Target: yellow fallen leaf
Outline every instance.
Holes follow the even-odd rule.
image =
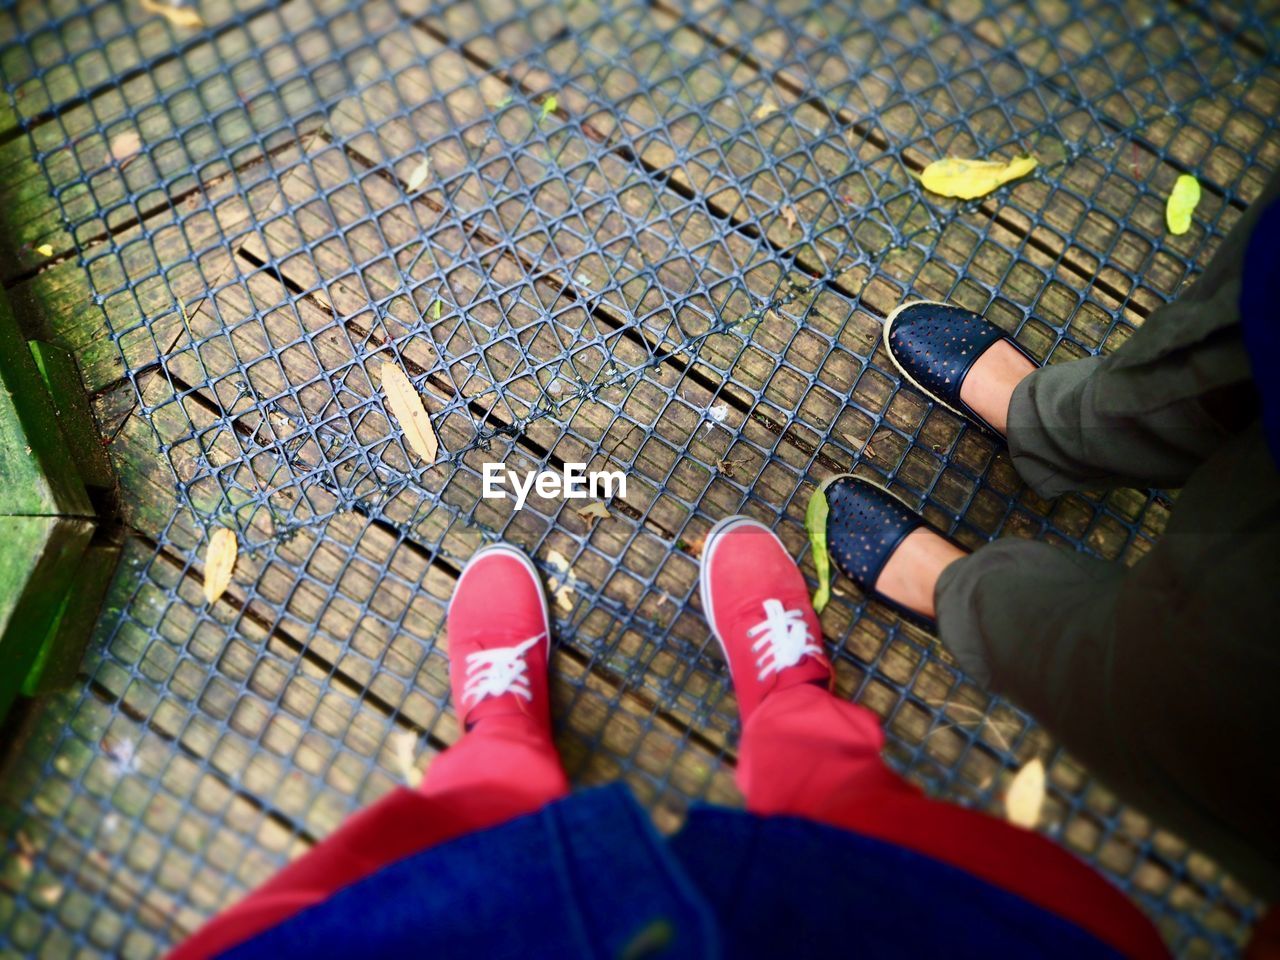
[[[1201,198],[1201,188],[1195,176],[1185,174],[1178,177],[1167,201],[1166,212],[1166,219],[1169,232],[1175,235],[1185,234],[1190,229],[1193,213]]]
[[[423,776],[422,771],[417,767],[415,753],[418,737],[412,730],[398,730],[391,735],[391,744],[393,757],[396,767],[408,786],[416,789],[421,783]]]
[[[54,249],[52,245],[47,243],[38,246],[36,249],[39,254],[46,257],[50,257],[54,254]]]
[[[221,526],[211,535],[206,552],[203,590],[206,601],[211,604],[217,601],[225,591],[230,582],[233,570],[237,559],[238,549],[237,539],[234,531]]]
[[[196,29],[204,26],[204,22],[198,11],[191,7],[183,6],[173,6],[158,0],[140,0],[140,5],[144,11],[163,16],[175,27]]]
[[[593,529],[598,521],[604,519],[610,519],[612,515],[607,506],[603,503],[599,501],[594,501],[578,511],[578,515],[587,521],[588,529]]]
[[[1015,775],[1005,795],[1006,819],[1013,824],[1029,829],[1035,828],[1039,820],[1046,794],[1046,777],[1044,765],[1038,757],[1023,766]]]
[[[141,142],[139,134],[131,129],[117,135],[110,140],[109,150],[111,157],[118,162],[125,162],[135,156],[141,148]]]
[[[805,526],[809,536],[815,569],[818,577],[818,589],[811,602],[816,613],[821,613],[829,601],[831,592],[830,559],[828,547],[827,526],[829,507],[826,495],[826,483],[820,485],[811,496],[806,509]]]
[[[395,363],[384,361],[381,368],[382,385],[386,394],[391,412],[401,428],[409,445],[422,460],[429,464],[434,463],[438,452],[438,442],[428,415],[417,392],[405,373]]]
[[[1037,167],[1037,159],[1026,155],[1007,162],[978,160],[948,157],[928,164],[920,175],[920,181],[927,190],[943,196],[970,199],[985,196],[1004,184],[1029,174]]]
[[[758,119],[764,119],[778,111],[779,107],[769,99],[767,97],[753,113],[753,118]]]
[[[406,183],[406,192],[411,195],[419,191],[424,185],[428,177],[430,168],[429,159],[424,157],[420,162],[411,172]]]
[[[568,559],[557,550],[551,550],[547,557],[547,565],[558,574],[557,582],[552,585],[552,592],[558,606],[566,613],[571,613],[574,607],[576,592],[574,585],[575,582]]]

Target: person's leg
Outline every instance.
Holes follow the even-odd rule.
[[[213,918],[169,955],[169,960],[194,960],[219,954],[386,865],[430,847],[531,813],[568,793],[569,787],[552,739],[547,678],[549,623],[541,582],[529,561],[509,547],[481,550],[464,569],[449,609],[449,652],[454,704],[465,732],[457,742],[434,759],[417,791],[401,788],[349,819],[342,827],[226,911]]]
[[[1075,923],[1130,956],[1167,956],[1157,935],[1132,903],[1088,866],[1046,838],[978,812],[933,799],[889,769],[879,755],[884,740],[877,717],[865,708],[839,699],[827,691],[811,685],[785,689],[766,698],[744,726],[739,755],[738,781],[750,811],[763,815],[787,815],[801,817],[876,838],[950,864]]]
[[[819,627],[801,574],[777,537],[756,522],[737,517],[716,526],[706,539],[700,589],[707,617],[728,661],[743,720],[737,776],[750,812],[803,817],[877,838],[951,864],[1058,914],[1133,956],[1164,956],[1160,940],[1131,903],[1089,868],[1045,838],[971,811],[929,799],[889,769],[879,757],[884,740],[877,718],[867,709],[839,699],[829,692],[830,666],[821,652]]]
[[[1115,354],[1060,363],[1037,370],[1013,386],[1007,414],[1007,437],[1014,464],[1022,478],[1042,496],[1051,497],[1068,491],[1123,486],[1181,486],[1197,466],[1252,420],[1256,407],[1249,360],[1239,333],[1238,303],[1245,252],[1262,210],[1280,198],[1280,178],[1277,174],[1224,239],[1200,277],[1174,301],[1158,308]]]
[[[1021,382],[1013,393],[1008,412],[1008,442],[1010,454],[1019,476],[1041,497],[1052,498],[1072,491],[1113,489],[1123,487],[1180,487],[1195,469],[1251,417],[1251,389],[1246,381],[1148,406],[1134,406],[1125,383],[1136,378],[1115,367],[1115,357],[1090,357],[1042,368]],[[1224,363],[1230,363],[1247,376],[1243,346],[1230,330],[1216,336]],[[1159,379],[1159,365],[1146,372],[1147,381]],[[1170,358],[1166,363],[1176,375],[1176,360]]]
[[[1258,402],[1238,317],[1245,255],[1263,211],[1280,197],[1279,173],[1227,235],[1199,279],[1171,303],[1159,307],[1115,353],[1054,364],[1041,368],[1002,328],[952,303],[905,301],[884,320],[885,350],[907,382],[940,404],[1006,438],[1016,468],[1033,489],[1047,498],[1072,490],[1133,486],[1180,486],[1198,465],[1256,415]]]
[[[1257,758],[1270,755],[1280,731],[1271,684],[1280,673],[1280,650],[1273,642],[1280,613],[1274,586],[1280,579],[1280,479],[1256,423],[1228,442],[1194,473],[1182,492],[1165,534],[1132,569],[1038,542],[1001,539],[946,567],[936,586],[939,637],[969,675],[1027,709],[1116,794],[1215,859],[1257,895],[1280,897],[1280,831],[1272,807],[1280,789],[1280,771]]]

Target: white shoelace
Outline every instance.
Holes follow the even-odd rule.
[[[765,619],[747,630],[748,637],[756,638],[752,648],[757,654],[758,678],[761,682],[771,674],[795,665],[807,655],[822,655],[822,649],[814,641],[802,611],[798,609],[786,609],[778,599],[766,599],[764,603]]]
[[[466,658],[466,680],[463,693],[464,705],[474,704],[488,697],[497,696],[510,692],[526,700],[533,700],[524,657],[525,653],[544,638],[545,634],[539,634],[515,646],[481,650],[468,654]]]

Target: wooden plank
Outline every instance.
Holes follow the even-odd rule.
[[[261,326],[252,318],[241,324],[228,319],[246,317],[251,313],[247,299],[234,302],[220,295],[215,297],[222,324],[201,312],[192,320],[191,329],[200,357],[198,368],[192,359],[179,350],[166,361],[166,369],[180,377],[212,383],[228,413],[258,426],[260,405],[295,395],[302,406],[292,419],[314,424],[325,422],[331,402],[312,389],[321,370],[330,381],[340,381],[353,396],[374,397],[362,368],[368,360],[335,323],[331,311],[305,296],[273,318],[269,315]],[[433,470],[431,478],[410,487],[394,501],[380,506],[380,513],[394,521],[404,522],[420,544],[462,563],[479,542],[478,531],[460,529],[455,511],[435,507],[422,511],[424,493],[447,481],[449,498],[469,510],[481,504],[479,470],[474,468],[446,474]],[[281,331],[276,347],[305,337],[316,356],[283,361],[283,380],[275,363],[256,364],[266,354],[272,330]],[[493,525],[506,529],[509,541],[535,543],[542,538],[506,504],[487,510],[483,515],[504,517]],[[332,274],[319,281],[340,314],[349,306],[366,311],[369,293],[355,294]],[[463,416],[437,418],[444,448],[455,450],[471,440],[475,425]],[[396,343],[401,355],[416,367],[436,365],[437,359],[411,336]],[[411,465],[392,447],[374,456],[384,477],[403,477]],[[259,309],[278,300],[283,290],[271,292],[267,276],[259,275],[248,283],[249,292]],[[362,426],[374,424],[360,446],[387,433],[387,424],[379,419],[380,402],[375,398]],[[488,280],[508,290],[517,284],[511,263],[497,262]],[[308,444],[294,457],[319,469],[327,458],[317,445]],[[227,376],[244,370],[250,389],[228,386]],[[393,236],[391,217],[382,217],[376,236]],[[234,353],[214,334],[229,324]],[[607,570],[600,563],[576,570],[585,583],[592,582],[587,570]],[[467,317],[481,322],[491,306],[478,312],[469,304]],[[496,456],[511,463],[514,447],[508,443],[505,453]],[[477,376],[483,394],[495,388]],[[505,314],[510,322],[518,323],[518,310]],[[450,288],[454,296],[464,291],[456,281]],[[486,460],[496,459],[494,450],[483,452]],[[375,301],[382,299],[383,290],[374,288]],[[315,237],[301,237],[312,249]],[[280,249],[298,249],[291,240]],[[285,239],[278,235],[271,242],[278,245]],[[435,408],[429,391],[428,408]]]
[[[79,66],[83,76],[51,69],[31,88],[66,101],[55,105],[34,94],[20,101],[25,113],[35,119],[51,111],[57,116],[0,148],[0,157],[20,171],[0,192],[0,200],[14,238],[29,249],[48,242],[57,259],[91,245],[142,218],[169,212],[236,168],[270,153],[321,122],[319,104],[342,89],[347,79],[341,61],[351,51],[335,37],[353,38],[356,46],[365,42],[363,31],[349,28],[355,13],[343,13],[339,0],[291,0],[277,8],[260,8],[240,22],[232,2],[209,4],[207,14],[229,25],[209,39],[194,39],[177,47],[165,23],[153,19],[117,47],[109,68],[100,52],[86,54]],[[152,69],[130,72],[129,53],[143,61],[164,52]],[[84,97],[101,72],[122,79]],[[137,148],[123,153],[117,145],[132,141]]]
[[[224,780],[175,749],[172,741],[157,734],[111,702],[91,696],[53,699],[27,746],[9,770],[4,791],[6,822],[34,850],[30,863],[13,859],[11,846],[0,869],[20,890],[25,882],[34,906],[51,908],[89,896],[101,904],[89,940],[112,955],[129,955],[122,942],[150,942],[153,948],[197,926],[210,892],[207,869],[196,871],[200,857],[244,878],[266,876],[290,845],[290,834],[255,805],[229,790]],[[73,925],[75,913],[63,917]],[[147,825],[136,829],[134,819]]]
[[[714,43],[660,10],[625,26],[643,39],[662,38],[661,50],[628,70],[595,68],[596,63],[618,62],[612,23],[562,51],[561,69],[574,78],[569,90],[607,84],[582,110],[596,122],[602,101],[625,105],[616,123],[654,167],[678,177],[739,220],[752,213],[763,221],[770,240],[819,272],[836,271],[850,257],[877,256],[919,233],[926,243],[935,231],[957,221],[984,233],[983,217],[966,214],[963,205],[918,193],[910,176],[943,152],[978,156],[990,149],[973,138],[1016,144],[1047,116],[1058,117],[1071,133],[1081,111],[1029,83],[1025,72],[986,69],[953,33],[932,37],[927,13],[884,10],[888,23],[877,24],[917,53],[901,64],[880,64],[879,40],[857,55],[873,60],[851,77],[847,63],[821,44],[798,37],[751,10],[726,13],[717,6],[703,18],[718,34]],[[1030,180],[978,205],[979,212],[1025,234],[1067,273],[1071,283],[1088,291],[1103,259],[1139,274],[1170,295],[1186,277],[1184,270],[1153,271],[1148,261],[1154,242],[1163,236],[1163,201],[1134,207],[1130,183],[1105,184],[1106,168],[1087,157],[1049,170],[1050,184]],[[698,103],[706,104],[716,126],[676,120]],[[928,101],[946,84],[946,106],[924,114],[906,98]],[[800,243],[782,207],[791,206],[808,232]],[[948,117],[962,110],[974,115],[965,125],[952,124]],[[1137,292],[1140,313],[1160,301]],[[1212,200],[1201,214],[1212,223],[1219,207]],[[1114,288],[1118,279],[1114,270],[1101,278]],[[1053,163],[1053,144],[1038,146]],[[717,58],[718,44],[738,44]],[[872,207],[876,216],[848,216]],[[1135,240],[1127,236],[1132,225],[1141,225]],[[1177,169],[1160,175],[1171,184]],[[770,64],[764,75],[752,64]],[[1223,227],[1236,216],[1228,210]],[[1182,243],[1202,242],[1200,234]]]
[[[65,348],[75,356],[85,387],[92,393],[106,388],[127,374],[158,364],[183,332],[183,314],[195,311],[207,292],[236,279],[235,248],[255,225],[254,213],[278,201],[279,187],[275,177],[303,159],[301,147],[292,146],[274,154],[270,161],[253,164],[208,183],[202,193],[112,236],[109,248],[92,250],[85,264],[67,258],[9,290],[10,299],[33,333]]]
[[[0,496],[0,515],[92,518],[94,514],[85,491],[81,475],[60,431],[58,411],[5,297],[0,293],[0,474],[5,480]]]
[[[98,433],[89,401],[84,391],[76,364],[70,354],[53,344],[33,340],[28,343],[42,380],[46,384],[57,420],[58,433],[63,439],[76,470],[88,487],[103,491],[112,490],[114,479]]]
[[[79,561],[93,532],[93,523],[86,519],[49,516],[0,516],[0,540],[4,545],[0,560],[0,717],[7,713],[37,658],[43,642],[53,627],[65,596],[73,585]]]
[[[990,14],[973,0],[936,9],[964,26],[993,49],[1009,53],[1058,88],[1067,90],[1094,105],[1118,130],[1127,130],[1185,169],[1200,169],[1202,182],[1216,191],[1229,191],[1238,203],[1248,203],[1258,196],[1266,182],[1266,170],[1280,167],[1280,137],[1272,120],[1280,110],[1280,73],[1266,69],[1266,61],[1251,44],[1233,43],[1225,51],[1220,30],[1191,11],[1174,6],[1157,15],[1139,19],[1108,4],[1094,3],[1083,11],[1055,0],[1038,0],[1023,12],[1005,8]]]
[[[324,651],[324,637],[331,636],[345,637],[350,633],[344,631],[342,626],[326,626],[323,622],[318,628],[308,620],[306,610],[308,603],[317,605],[335,613],[348,605],[344,595],[344,603],[335,605],[322,594],[308,601],[306,589],[298,590],[297,584],[287,584],[280,573],[272,570],[255,570],[256,565],[252,557],[247,557],[242,565],[246,570],[237,569],[237,577],[243,575],[247,580],[256,584],[255,589],[256,599],[263,599],[270,603],[276,590],[274,585],[275,579],[282,581],[283,611],[276,607],[266,609],[262,614],[264,618],[279,625],[286,622],[297,631],[297,635],[311,636],[307,648]],[[352,539],[357,539],[363,549],[372,550],[371,562],[378,565],[371,568],[367,567],[369,574],[357,567],[352,576],[358,573],[357,580],[367,584],[357,589],[365,592],[357,602],[366,604],[372,602],[375,585],[379,592],[377,598],[379,603],[393,604],[397,594],[393,589],[388,594],[389,586],[385,578],[388,571],[384,569],[379,578],[378,566],[385,566],[385,561],[379,561],[379,543],[383,544],[382,550],[404,560],[422,563],[426,563],[426,557],[417,562],[412,560],[421,553],[406,549],[407,543],[397,546],[395,537],[382,533],[375,527],[368,527],[357,534],[340,534],[343,525],[356,524],[356,531],[360,530],[358,518],[347,513],[338,513],[325,522],[325,532],[326,544]],[[396,690],[396,679],[383,672],[374,673],[371,668],[376,663],[384,662],[386,656],[370,646],[363,660],[357,657],[339,658],[340,650],[324,654],[350,674],[358,682],[369,682],[375,692],[379,692],[379,685],[387,685]],[[293,557],[294,543],[305,543],[305,530],[292,531],[291,537],[282,544],[272,543],[268,547],[279,559]],[[387,632],[375,630],[374,634],[388,640],[390,636],[404,637],[408,629],[402,613],[397,617],[390,618]],[[444,692],[447,687],[444,683],[444,672],[440,665],[440,661],[436,660],[434,691],[429,697],[438,709],[444,698]],[[174,457],[179,466],[179,478],[190,484],[192,478],[180,466],[183,462],[183,448],[188,444],[180,444],[170,455]],[[317,555],[313,552],[310,557],[305,555],[293,562],[299,566],[304,562],[309,573],[315,570]],[[427,622],[434,623],[428,636],[433,644],[443,611],[437,611]],[[405,697],[402,690],[397,696],[383,689],[379,694],[392,703],[402,699],[407,702],[413,699]],[[308,503],[315,504],[320,495],[315,488],[306,489],[306,497]],[[353,641],[339,639],[339,646],[350,644],[360,650],[361,646]],[[406,580],[406,586],[410,586],[422,580],[421,576]],[[339,565],[344,570],[351,570],[353,564],[349,560]],[[427,719],[421,718],[418,722],[427,730],[431,730]],[[210,429],[203,430],[206,444],[211,439]],[[197,483],[192,484],[192,490],[206,489],[201,486],[196,476]],[[418,653],[416,658],[409,657],[405,658],[409,662],[422,659],[422,655]],[[300,618],[295,628],[291,619],[291,615]],[[170,540],[175,534],[171,526],[169,532]],[[160,517],[166,512],[161,509]],[[326,511],[321,511],[321,516],[325,515]],[[347,591],[352,589],[349,585]],[[261,515],[262,511],[256,511]]]
[[[360,104],[354,105],[348,112],[344,106],[339,106],[338,112],[340,118],[334,120],[333,126],[335,133],[339,136],[349,131],[349,128],[344,125],[340,116],[345,113],[349,113],[353,118],[360,120],[360,126],[356,130],[356,135],[353,140],[360,141],[364,134],[364,127],[365,123],[364,117],[370,109],[370,97],[367,95],[361,99]],[[412,54],[412,51],[406,51],[406,55],[403,60],[403,64],[406,69],[400,70],[402,64],[402,60],[392,60],[393,67],[397,69],[397,84],[407,91],[420,91],[425,90],[428,85],[425,81],[417,88],[410,86],[412,79],[413,64],[416,60],[416,56]],[[575,570],[579,570],[580,565],[592,571],[599,571],[594,576],[603,576],[607,575],[608,568],[613,565],[599,562],[601,558],[592,556],[580,557],[580,549],[573,549],[566,555],[571,557],[575,563]],[[562,440],[567,440],[573,448],[573,453],[569,452],[562,454],[563,460],[576,460],[580,457],[574,454],[584,452],[584,444],[578,440],[568,437],[562,430],[557,428],[555,433],[560,434],[555,438],[558,449],[562,447]],[[648,515],[649,524],[657,526],[659,530],[662,530],[667,521],[653,508],[653,504],[646,503],[642,494],[639,504],[636,509],[638,517],[640,509],[644,509]],[[445,154],[443,160],[439,157],[433,156],[433,160],[431,160],[431,168],[435,172],[439,172],[440,178],[448,177],[448,174],[443,172],[444,165],[452,161],[455,163],[461,163],[461,160],[455,155]],[[584,408],[580,407],[575,416],[574,424],[576,429],[585,429],[586,433],[591,434],[591,410],[586,410],[586,416],[584,416]],[[443,70],[437,73],[434,79],[435,82],[452,84],[457,83],[462,88],[466,88],[466,84],[458,82],[450,73],[447,79],[442,71],[446,68],[433,62],[433,69]],[[621,442],[626,439],[626,435],[630,430],[636,426],[635,422],[629,422],[623,420],[617,425],[621,427],[616,437],[616,442]],[[656,489],[663,476],[669,469],[669,461],[661,462],[665,459],[660,456],[658,470],[661,471],[654,475],[654,489]],[[455,195],[451,197],[452,203],[455,207],[462,202],[463,198],[467,200],[472,200],[472,196],[464,189],[460,189]],[[364,149],[365,154],[380,156],[386,156],[389,148],[374,146],[365,146]],[[286,238],[283,243],[278,243],[278,257],[285,257],[285,252],[293,250],[297,246]],[[386,56],[396,56],[398,50],[403,50],[404,46],[402,42],[397,39],[397,44],[389,45],[392,49],[385,51],[384,58],[380,60],[380,63],[387,63]],[[494,267],[498,274],[491,274],[498,279],[499,284],[507,284],[508,280],[504,279],[502,272],[505,269],[509,270],[509,266],[504,266],[495,262]],[[617,349],[613,349],[604,353],[614,365],[619,360],[626,361],[626,357],[622,357],[618,354]],[[304,275],[300,283],[301,287],[308,288],[314,287],[316,280]],[[552,352],[548,356],[548,360],[554,360],[557,354],[565,352],[562,344],[558,344],[552,348]],[[650,406],[648,415],[650,420],[661,411],[659,406]],[[686,516],[677,516],[673,522],[676,522],[676,531],[685,524]],[[535,356],[539,353],[539,344],[535,342],[530,344],[531,349]],[[379,201],[371,201],[369,205],[370,209],[380,209],[379,205],[381,201],[379,197]],[[639,479],[643,484],[644,476],[637,477],[634,468],[631,469],[631,480]],[[587,582],[593,582],[593,574],[583,572],[580,576],[584,576]],[[389,108],[384,112],[391,116],[398,116],[398,110]],[[424,220],[430,222],[430,212],[424,210],[421,215]],[[376,181],[373,177],[362,179],[362,184],[376,183]],[[603,443],[607,448],[612,439],[605,436],[599,443]],[[615,163],[613,164],[621,173],[625,172],[625,165]],[[618,547],[626,548],[626,540],[616,539]],[[305,274],[308,269],[300,256],[300,268]],[[525,256],[533,257],[540,256],[540,252],[527,252]],[[562,509],[561,516],[563,517],[572,513],[567,509]],[[348,150],[352,150],[352,141],[347,141],[346,145]],[[605,310],[614,305],[605,300]],[[458,63],[458,69],[465,69],[465,64],[461,64],[461,59]],[[666,550],[671,544],[671,539],[666,539]],[[638,356],[631,359],[637,361],[643,360],[643,357]],[[478,202],[483,201],[483,196],[482,196],[471,202]],[[599,433],[599,421],[596,421],[596,433]],[[386,202],[398,201],[400,197],[395,197]],[[421,38],[421,42],[431,42],[426,38]],[[581,559],[585,559],[591,563],[580,563]],[[563,279],[557,277],[558,283],[564,283]],[[644,471],[644,463],[642,460],[641,475]],[[508,283],[515,283],[516,278],[512,278]],[[406,133],[406,142],[411,142]],[[557,308],[552,307],[552,316]],[[679,515],[684,515],[684,511],[678,511]],[[539,276],[535,274],[534,279],[539,280]],[[671,602],[671,598],[667,597],[667,603]],[[535,433],[531,433],[530,436],[539,436]],[[641,403],[636,403],[634,406],[639,407]],[[485,457],[492,461],[494,457]],[[479,99],[475,99],[476,104],[479,104]],[[591,284],[584,284],[587,288]],[[606,425],[610,421],[603,421]],[[623,506],[630,506],[630,504],[623,504]],[[460,104],[457,109],[462,109]],[[562,274],[567,270],[562,269]],[[443,221],[448,218],[440,218]],[[468,309],[468,315],[472,314]],[[658,344],[655,344],[655,348],[658,348]],[[503,526],[507,524],[499,524],[499,526]],[[668,536],[671,535],[668,528]],[[393,232],[392,236],[397,236]],[[585,407],[586,403],[581,405]],[[423,201],[419,201],[421,205]],[[657,599],[656,595],[653,599]]]
[[[26,697],[41,696],[71,687],[76,681],[86,648],[102,609],[105,597],[115,573],[120,553],[119,545],[110,541],[90,542],[77,565],[73,588],[66,592],[55,622],[23,684],[22,693]]]

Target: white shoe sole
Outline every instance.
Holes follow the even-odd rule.
[[[700,593],[704,614],[713,636],[719,645],[726,663],[729,663],[728,651],[716,625],[713,608],[710,601],[710,578],[709,573],[714,553],[723,538],[721,534],[732,527],[750,525],[767,534],[786,552],[785,546],[773,531],[758,521],[743,515],[734,515],[718,521],[707,534],[699,573]]]
[[[935,403],[940,405],[968,423],[976,423],[974,416],[957,409],[949,403],[927,389],[912,377],[895,356],[890,344],[890,337],[893,324],[901,312],[919,304],[960,308],[956,305],[943,301],[918,299],[907,301],[898,306],[887,316],[883,326],[882,339],[886,351],[891,361],[902,377],[916,389]]]

